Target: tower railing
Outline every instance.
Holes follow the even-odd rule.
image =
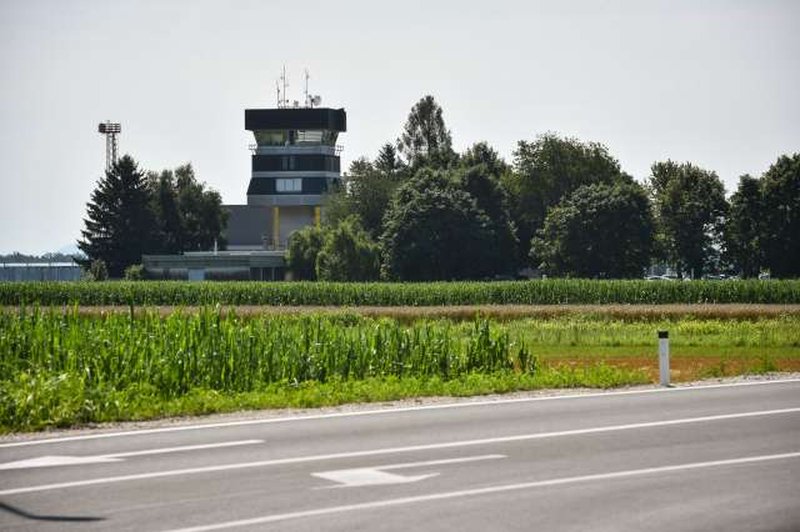
[[[253,143],[247,146],[253,155],[259,154],[262,155],[275,155],[294,154],[296,155],[307,154],[340,155],[343,150],[343,146],[338,144],[334,146],[320,144],[312,145],[260,145]]]

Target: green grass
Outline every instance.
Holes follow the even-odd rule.
[[[669,332],[671,348],[680,352],[686,348],[721,349],[742,348],[742,352],[756,348],[774,348],[800,351],[800,316],[783,316],[775,318],[750,320],[724,319],[701,319],[683,318],[652,320],[631,320],[609,319],[602,316],[579,315],[554,319],[527,319],[511,321],[506,328],[512,339],[530,346],[564,347],[568,349],[578,346],[597,348],[643,348],[651,350],[656,344],[656,332],[663,329]]]
[[[143,383],[120,390],[103,387],[90,389],[75,375],[62,374],[49,376],[21,374],[16,381],[2,383],[0,398],[3,410],[3,421],[0,425],[0,433],[37,430],[113,421],[144,420],[172,416],[198,415],[270,408],[306,408],[385,401],[432,396],[469,396],[551,388],[610,388],[625,385],[646,383],[650,379],[641,371],[615,368],[602,363],[584,367],[560,366],[542,368],[533,373],[501,371],[486,374],[470,373],[452,379],[408,377],[372,377],[361,380],[332,379],[324,383],[309,381],[295,384],[275,383],[250,392],[225,392],[204,388],[194,388],[177,397],[165,398],[152,386]]]
[[[140,282],[0,283],[0,305],[20,305],[24,304],[59,305],[76,303],[82,305],[255,305],[412,306],[493,304],[497,305],[582,304],[755,303],[770,304],[800,304],[800,281],[723,281],[651,282],[639,280],[608,281],[575,279],[552,279],[532,281],[406,283],[317,283],[201,282],[156,281]]]

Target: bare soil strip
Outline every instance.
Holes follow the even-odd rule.
[[[404,306],[400,307],[380,306],[219,306],[224,313],[232,312],[238,316],[297,315],[313,314],[350,315],[354,314],[370,317],[388,317],[404,320],[447,318],[457,320],[469,320],[478,316],[501,320],[511,320],[523,318],[547,318],[574,315],[594,315],[622,319],[656,319],[689,317],[711,319],[752,319],[800,315],[800,305],[770,304],[689,304],[633,305],[612,304],[608,305],[466,305],[444,306]],[[137,306],[132,310],[136,313],[157,311],[164,316],[177,312],[186,313],[196,313],[203,307],[173,306]],[[79,306],[78,313],[86,315],[99,315],[111,313],[129,313],[132,309],[127,306]],[[71,309],[70,305],[56,308]],[[4,310],[16,309],[8,306]]]

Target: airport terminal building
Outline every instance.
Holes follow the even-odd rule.
[[[344,109],[302,107],[245,110],[245,129],[253,133],[255,142],[251,147],[251,175],[247,191],[247,205],[225,205],[229,215],[226,233],[227,249],[223,251],[188,252],[180,255],[143,255],[143,265],[148,274],[154,277],[197,280],[212,279],[282,280],[286,278],[285,255],[288,239],[293,232],[309,225],[320,224],[323,194],[340,180],[340,147],[337,143],[339,133],[346,131],[346,114]]]

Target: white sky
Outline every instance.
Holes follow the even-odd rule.
[[[429,92],[442,104],[457,150],[485,139],[509,160],[517,142],[550,131],[605,143],[626,171],[643,181],[652,162],[669,158],[716,170],[731,193],[741,173],[761,174],[780,154],[800,151],[800,1],[611,1],[577,2],[501,1],[302,1],[21,1],[1,0],[0,13],[0,252],[42,253],[73,244],[83,226],[86,202],[104,168],[105,144],[96,124],[107,119],[121,122],[120,153],[130,153],[146,169],[160,170],[191,161],[200,179],[221,192],[225,203],[244,203],[249,177],[251,135],[243,129],[245,107],[273,107],[275,79],[286,64],[292,98],[302,100],[302,69],[311,70],[311,92],[323,95],[323,106],[346,108],[349,131],[341,136],[343,169],[357,156],[374,157],[382,143],[396,139],[413,103]]]

